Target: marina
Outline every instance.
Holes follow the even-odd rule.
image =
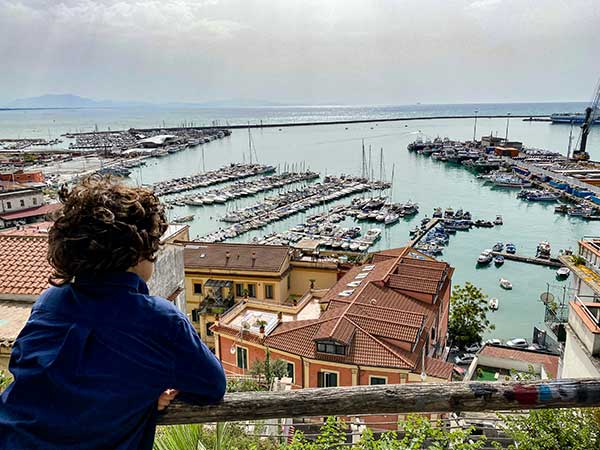
[[[158,182],[152,185],[154,192],[158,195],[163,196],[228,182],[241,179],[275,172],[275,167],[269,165],[237,163],[233,163],[215,170],[189,176],[181,177]]]
[[[336,177],[327,175],[322,183],[317,183],[304,188],[285,192],[274,197],[268,198],[263,202],[254,204],[242,209],[229,212],[220,221],[229,222],[235,224],[224,230],[220,229],[216,232],[197,239],[201,241],[214,242],[221,242],[229,238],[234,238],[249,231],[261,228],[272,222],[276,222],[293,215],[311,208],[326,204],[347,196],[371,190],[382,190],[390,187],[389,183],[378,181],[370,181],[364,178],[347,176]]]
[[[198,207],[211,205],[216,203],[221,204],[248,196],[252,196],[262,192],[266,192],[296,183],[313,181],[319,178],[319,174],[315,172],[308,171],[304,172],[285,172],[281,174],[262,177],[252,181],[238,181],[221,189],[217,189],[181,196],[171,199],[165,200],[166,205],[176,205],[181,206],[185,205]]]

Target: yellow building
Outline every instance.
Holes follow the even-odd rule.
[[[305,256],[287,246],[220,243],[208,243],[186,242],[185,247],[185,289],[188,315],[202,338],[213,349],[214,341],[210,327],[218,316],[242,301],[259,303],[275,311],[285,310],[295,305],[300,298],[312,289],[328,289],[336,283],[338,278],[338,260]]]

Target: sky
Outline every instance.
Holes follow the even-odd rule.
[[[70,93],[96,99],[159,102],[203,102],[227,99],[258,99],[289,104],[387,104],[558,101],[589,101],[600,74],[599,42],[600,0],[131,0],[0,0],[0,102],[37,95]]]

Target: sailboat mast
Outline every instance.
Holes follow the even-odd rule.
[[[251,139],[251,135],[249,123],[248,124],[248,136],[249,154],[249,163],[252,164],[252,154]]]
[[[361,167],[361,176],[362,178],[366,178],[366,165],[365,152],[364,139],[362,139],[362,148]]]

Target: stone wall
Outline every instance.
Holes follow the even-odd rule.
[[[182,290],[176,297],[174,301],[177,307],[186,314],[184,263],[184,247],[177,244],[166,244],[160,250],[156,261],[153,275],[148,284],[150,294],[166,298],[172,295],[178,288]]]

